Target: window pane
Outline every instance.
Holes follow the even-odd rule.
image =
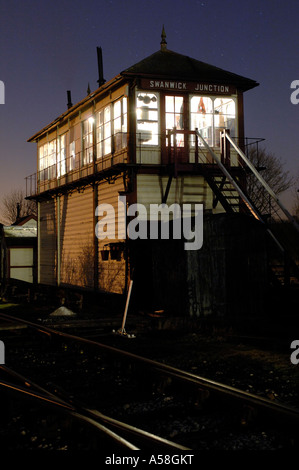
[[[236,137],[235,126],[235,102],[232,98],[225,99],[227,98],[217,98],[214,103],[215,115],[215,132],[217,132],[216,137],[217,141],[219,139],[218,135],[221,129],[225,128],[230,130],[230,134],[232,137]]]
[[[138,142],[144,145],[158,145],[158,95],[151,93],[139,93],[137,96],[137,107],[136,111],[137,117],[137,136]]]
[[[123,132],[127,132],[127,114],[124,114],[123,119]]]
[[[107,123],[105,123],[104,128],[104,137],[105,139],[111,136],[111,123],[109,122]]]
[[[125,96],[123,99],[123,113],[126,114],[127,112],[127,99]]]
[[[114,103],[114,117],[112,133],[113,133],[113,150],[117,152],[126,147],[127,145],[127,101],[126,97],[125,97]]]
[[[118,118],[114,119],[114,133],[116,133],[121,132],[122,128],[121,123],[121,117],[116,117]]]
[[[191,117],[191,130],[198,129],[200,133],[209,145],[213,146],[213,103],[212,99],[208,97],[198,96],[193,96],[190,101]],[[199,141],[199,145],[203,145],[201,141]]]
[[[60,149],[58,159],[57,177],[64,175],[66,172],[66,134],[62,134],[64,135],[61,135],[59,141],[60,145]]]
[[[40,170],[44,169],[47,165],[45,164],[47,163],[46,161],[45,146],[41,146],[39,150],[39,168]]]
[[[166,115],[166,129],[173,129],[175,126],[175,118],[174,114],[169,114],[171,113],[167,114]]]
[[[183,97],[175,97],[175,112],[178,113],[183,113]]]
[[[83,164],[88,164],[92,162],[93,158],[93,131],[94,119],[95,118],[91,117],[89,118],[83,122]]]
[[[166,96],[165,102],[166,114],[166,129],[172,129],[175,127],[178,129],[183,129],[183,97]]]
[[[48,165],[47,165],[49,170],[48,175],[49,179],[55,178],[56,176],[56,139],[55,139],[48,143]]]
[[[100,158],[106,155],[111,153],[111,116],[110,105],[105,108],[97,113],[96,132],[96,136],[97,158]]]
[[[106,122],[110,121],[110,106],[107,106],[104,111],[104,122]]]
[[[75,169],[75,141],[72,141],[70,144],[69,148],[70,150],[70,156],[68,164],[68,171],[71,171]]]
[[[183,130],[184,128],[183,102],[183,97],[179,96],[165,96],[165,108],[166,112],[165,116],[166,126],[166,130],[172,130],[175,128],[178,130]],[[185,146],[184,145],[185,138],[183,134],[177,133],[176,136],[176,145],[181,147]],[[173,139],[173,135],[171,138],[171,145],[174,145]],[[168,145],[168,138],[166,141],[166,145]]]
[[[172,96],[166,96],[165,103],[165,109],[166,113],[173,113],[174,111],[174,97]]]
[[[121,102],[120,100],[114,103],[114,118],[120,117],[121,115]]]
[[[114,151],[118,151],[127,146],[127,98],[125,97],[114,103],[113,114],[114,116],[112,134],[113,132],[113,147]]]

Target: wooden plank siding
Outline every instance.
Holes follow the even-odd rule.
[[[80,192],[76,191],[62,195],[48,201],[40,202],[40,253],[39,257],[40,283],[51,285],[70,285],[92,289],[96,288],[101,291],[122,294],[126,286],[126,265],[125,252],[121,249],[118,256],[113,256],[113,248],[110,244],[120,243],[122,248],[124,244],[124,238],[119,239],[118,234],[123,234],[125,230],[125,222],[123,218],[119,221],[118,202],[119,191],[124,191],[124,184],[121,176],[113,183],[104,180],[96,187],[89,186]],[[95,214],[95,201],[99,204],[110,204],[114,210],[115,218],[115,236],[107,232],[107,239],[98,239],[95,235],[95,228],[97,221]],[[108,259],[102,259],[102,250],[109,251]],[[97,271],[98,282],[96,286],[95,267]]]
[[[41,284],[54,285],[56,284],[56,273],[57,269],[56,262],[56,217],[55,202],[53,199],[41,202],[39,212],[39,250],[38,263],[39,281]]]
[[[89,288],[93,288],[94,283],[93,278],[94,253],[93,236],[94,231],[93,210],[93,188],[87,187],[82,193],[76,192],[68,193],[60,197],[60,225],[59,229],[60,235],[60,257],[61,261],[60,274],[60,280],[61,284],[68,284]]]
[[[113,207],[115,215],[115,237],[110,233],[107,232],[108,237],[102,240],[98,238],[98,252],[99,256],[98,269],[98,285],[100,290],[113,293],[122,294],[126,287],[126,266],[125,251],[120,251],[118,259],[112,259],[113,257],[109,244],[112,243],[124,243],[124,238],[119,238],[119,234],[125,231],[125,222],[122,218],[119,222],[118,200],[119,192],[124,191],[123,177],[119,177],[112,184],[107,181],[102,181],[98,186],[98,205],[103,204],[109,204]],[[106,250],[109,252],[107,260],[102,259],[102,251]],[[112,220],[107,218],[107,223],[113,222]]]
[[[203,176],[189,176],[180,176],[172,180],[167,202],[169,206],[174,203],[181,204],[203,204],[205,210],[212,211],[215,213],[224,212],[223,208],[219,203],[215,209],[213,209],[213,193]],[[137,177],[137,200],[144,205],[149,213],[149,208],[150,204],[161,204],[163,195],[165,192],[168,180],[168,177],[162,177],[158,175],[146,174],[139,174]]]

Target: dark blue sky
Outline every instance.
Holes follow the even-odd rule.
[[[0,106],[0,199],[12,189],[25,188],[25,177],[36,171],[36,144],[27,143],[27,139],[67,109],[67,90],[71,90],[73,104],[84,97],[89,83],[92,90],[97,88],[97,64],[96,47],[101,46],[103,50],[104,76],[107,81],[123,70],[160,49],[161,31],[164,23],[169,49],[258,81],[261,85],[245,94],[245,134],[249,137],[264,137],[267,150],[282,158],[286,168],[295,175],[299,174],[299,105],[293,105],[290,100],[292,80],[299,80],[298,39],[299,32],[298,23],[299,4],[297,0],[228,0],[224,1],[212,0],[50,0],[0,0],[0,78],[5,84],[5,104]]]

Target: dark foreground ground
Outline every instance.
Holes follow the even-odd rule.
[[[79,303],[67,304],[75,316],[54,316],[50,315],[61,305],[57,298],[28,302],[27,298],[9,297],[0,301],[0,312],[52,327],[56,325],[76,334],[75,327],[86,323],[91,333],[95,328],[99,332],[98,341],[192,372],[196,374],[294,407],[299,408],[299,364],[292,363],[291,358],[294,351],[291,347],[291,343],[298,338],[299,328],[297,302],[283,308],[279,305],[272,317],[271,310],[264,317],[244,318],[240,311],[240,317],[233,320],[214,318],[178,318],[164,312],[146,312],[129,309],[125,326],[127,335],[120,335],[116,333],[122,325],[125,299],[111,306],[109,299],[98,303],[92,300],[82,307]],[[38,434],[31,433],[30,440],[38,440]],[[9,348],[6,348],[6,360],[9,366]],[[5,435],[7,430],[3,429],[0,434]],[[46,444],[40,443],[42,451]]]
[[[148,314],[141,312],[132,314],[129,310],[125,325],[126,336],[117,334],[123,323],[123,313],[121,309],[110,310],[101,305],[97,305],[73,312],[75,316],[51,316],[57,305],[46,305],[14,302],[0,301],[0,312],[35,322],[40,322],[49,327],[57,325],[72,331],[77,325],[90,324],[90,332],[96,327],[100,335],[97,340],[174,366],[214,380],[294,406],[299,408],[299,364],[293,363],[292,358],[296,352],[291,346],[292,341],[296,340],[299,332],[296,316],[285,315],[280,318],[246,319],[233,322],[195,319],[173,318],[163,312]],[[9,358],[9,350],[6,350],[6,357]]]

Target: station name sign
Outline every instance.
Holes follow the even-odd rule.
[[[142,79],[140,84],[141,88],[145,89],[164,90],[168,91],[189,92],[195,92],[203,94],[212,94],[231,95],[236,93],[236,89],[230,85],[224,84],[218,84],[199,82],[193,82],[172,80],[150,79]]]

